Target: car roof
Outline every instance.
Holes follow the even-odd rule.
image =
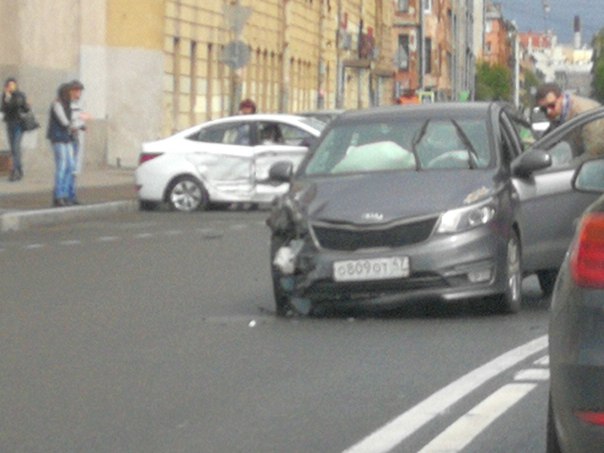
[[[321,110],[313,110],[300,112],[294,115],[307,116],[326,116],[335,117],[345,112],[347,110],[343,109],[325,109]]]
[[[411,117],[424,118],[434,116],[472,116],[487,115],[491,112],[493,108],[503,108],[503,106],[493,102],[443,102],[439,103],[408,105],[396,105],[357,110],[348,110],[335,119],[339,123],[349,121],[365,121],[369,119],[377,121],[391,119],[394,117],[403,117],[407,118]]]
[[[293,114],[279,113],[253,113],[255,114],[241,115],[235,115],[223,117],[208,121],[206,123],[220,122],[227,121],[239,121],[243,120],[248,121],[278,121],[297,122],[306,120],[302,116]]]
[[[212,120],[205,121],[187,128],[169,136],[166,138],[179,137],[185,137],[200,130],[202,128],[204,128],[218,124],[227,124],[232,122],[251,121],[279,121],[300,126],[300,127],[312,130],[318,134],[322,131],[308,121],[310,119],[301,116],[289,114],[273,113],[255,113],[257,114],[239,115],[235,115],[217,118]]]

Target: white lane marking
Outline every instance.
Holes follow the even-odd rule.
[[[35,243],[37,244],[30,244],[25,246],[24,248],[27,250],[33,250],[40,249],[46,246],[43,244]]]
[[[223,232],[219,230],[210,228],[200,228],[196,231],[198,231],[202,233],[203,237],[210,239],[219,238],[225,235],[224,234]]]
[[[523,381],[531,380],[529,381],[547,381],[549,378],[549,369],[536,369],[525,369],[518,372],[514,375],[514,380],[518,381],[522,380]]]
[[[509,384],[502,387],[481,402],[451,425],[422,449],[419,453],[457,453],[471,443],[473,439],[510,408],[524,397],[538,385],[533,383],[524,383],[522,384]]]
[[[59,242],[60,245],[69,246],[80,245],[83,243],[79,240],[64,240]]]
[[[237,231],[245,230],[247,227],[247,225],[245,224],[233,224],[228,227],[230,230]]]
[[[183,231],[181,230],[169,230],[164,232],[164,235],[169,236],[173,236],[182,235],[183,233]]]
[[[416,431],[429,422],[455,403],[489,380],[530,356],[547,348],[547,336],[545,335],[507,352],[456,380],[419,403],[345,451],[345,453],[384,453],[391,450]]]
[[[535,361],[534,364],[540,366],[545,366],[545,367],[549,366],[549,355],[547,355]]]
[[[100,242],[114,242],[120,240],[120,238],[116,236],[102,236],[97,239]]]
[[[136,237],[134,238],[139,239],[146,239],[154,237],[152,233],[141,233],[134,236]]]

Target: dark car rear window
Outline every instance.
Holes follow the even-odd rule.
[[[422,118],[402,121],[383,120],[376,122],[344,122],[332,128],[321,142],[306,165],[304,173],[310,175],[319,175],[401,170],[429,170],[463,168],[467,169],[488,167],[493,159],[486,120],[482,118],[463,118],[459,119],[443,118]]]

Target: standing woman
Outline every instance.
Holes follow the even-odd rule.
[[[73,149],[73,131],[71,125],[71,111],[70,84],[63,84],[59,87],[57,97],[51,104],[47,137],[51,142],[55,158],[55,183],[53,197],[53,205],[59,207],[70,205],[69,198],[69,189],[72,184],[71,180],[73,177],[74,168]]]
[[[12,169],[9,177],[9,181],[19,181],[23,176],[23,172],[21,158],[21,143],[23,131],[20,114],[29,110],[25,94],[18,90],[17,82],[15,78],[8,78],[5,82],[2,100],[1,109],[4,115],[4,120],[6,123],[10,149],[12,158]]]

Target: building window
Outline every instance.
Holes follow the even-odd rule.
[[[432,0],[422,0],[424,8],[424,12],[429,14],[432,13]]]
[[[426,38],[425,41],[425,73],[429,75],[432,71],[432,39],[430,38]]]
[[[173,54],[172,69],[173,75],[172,98],[172,130],[175,131],[179,130],[180,99],[181,81],[180,79],[181,75],[181,41],[179,37],[173,37]]]
[[[396,4],[397,6],[397,11],[402,12],[408,12],[409,10],[409,0],[397,0]]]
[[[190,106],[189,110],[190,118],[189,117],[190,124],[195,124],[197,121],[196,115],[197,109],[198,83],[198,55],[197,48],[198,50],[197,42],[193,41],[190,44]]]
[[[405,71],[409,70],[409,35],[405,34],[400,34],[398,37],[398,46],[396,60],[397,58],[397,66],[399,70],[403,70]]]

